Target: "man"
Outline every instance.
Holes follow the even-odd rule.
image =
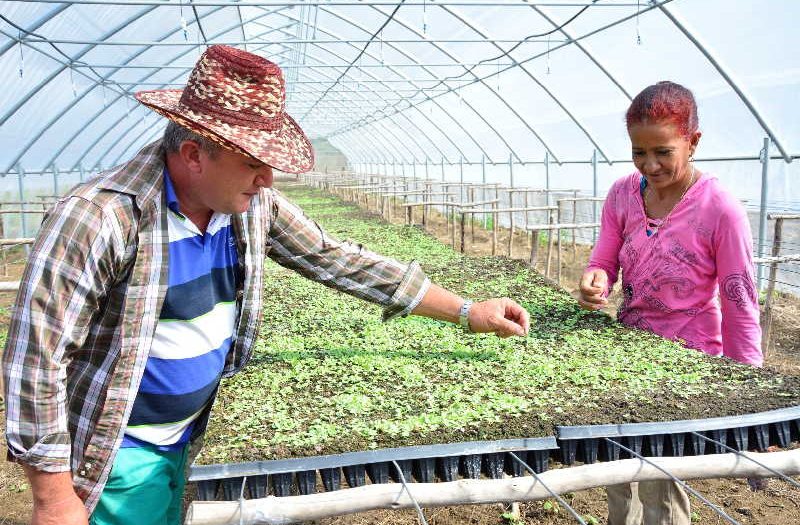
[[[429,282],[416,263],[407,266],[330,237],[279,194],[271,190],[273,168],[292,173],[306,171],[314,165],[311,144],[284,109],[285,89],[280,69],[267,60],[234,48],[213,45],[200,58],[184,90],[140,92],[136,98],[170,120],[163,140],[147,146],[130,162],[72,190],[47,216],[33,248],[16,303],[3,360],[6,388],[8,453],[29,476],[34,498],[33,524],[178,524],[189,444],[202,436],[220,378],[236,373],[248,361],[260,321],[263,260],[266,256],[316,281],[384,306],[385,320],[410,313],[459,323],[476,332],[493,332],[502,337],[527,334],[529,322],[526,311],[509,299],[496,299],[473,304]]]

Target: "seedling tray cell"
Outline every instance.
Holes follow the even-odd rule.
[[[748,450],[749,440],[749,429],[745,427],[738,427],[730,430],[733,436],[733,442],[732,447],[739,451],[744,451]]]
[[[407,482],[411,481],[412,477],[412,470],[413,460],[398,460],[392,463],[392,467],[389,471],[389,476],[394,482],[401,483],[400,473],[402,473],[403,479]],[[400,471],[398,473],[398,466]],[[394,465],[395,462],[397,466]]]
[[[271,475],[271,483],[274,496],[283,497],[291,495],[292,481],[292,473],[280,473]]]
[[[422,483],[430,483],[435,481],[435,471],[436,463],[435,458],[422,458],[414,461],[413,468],[413,474],[416,481]]]
[[[495,453],[493,454],[486,454],[483,458],[483,471],[486,476],[492,479],[500,479],[503,477],[505,460],[504,462],[504,454]]]
[[[677,433],[675,434],[669,434],[667,442],[667,447],[668,447],[666,455],[675,457],[679,457],[684,455],[685,447],[685,442],[686,435],[682,433]]]
[[[240,478],[234,478],[222,480],[222,497],[224,501],[234,501],[239,499],[242,492],[242,488],[243,478],[239,477]]]
[[[216,499],[217,492],[220,484],[220,480],[215,480],[205,480],[197,482],[197,499],[203,501],[212,501]]]
[[[531,466],[529,463],[527,451],[518,451],[513,453],[520,461],[515,460],[510,453],[507,453],[505,459],[505,468],[504,470],[506,474],[516,477],[524,476],[528,473],[524,466],[519,462],[521,461]]]
[[[297,472],[297,480],[298,490],[301,495],[315,494],[316,490],[317,472],[313,470],[309,471]]]
[[[330,468],[328,469],[321,469],[320,474],[324,488],[328,492],[339,490],[341,487],[341,470],[338,468]]]
[[[459,457],[455,456],[447,457],[438,458],[437,462],[438,470],[438,475],[441,480],[445,482],[454,481],[458,479],[459,461]]]
[[[728,445],[727,441],[727,437],[728,431],[725,429],[715,429],[710,432],[711,438],[715,441],[712,445],[713,453],[718,454],[724,454],[728,450],[724,447]],[[706,452],[709,453],[707,447]]]
[[[462,476],[469,479],[479,479],[481,472],[481,455],[466,455],[462,457],[461,467],[462,465]]]
[[[268,475],[258,475],[258,476],[247,477],[247,489],[249,493],[249,497],[253,499],[258,499],[266,497],[268,493]]]
[[[364,465],[354,465],[343,467],[344,474],[348,484],[352,488],[362,486],[366,484],[366,473]]]
[[[378,484],[387,483],[389,479],[389,472],[390,466],[393,468],[389,463],[383,462],[379,463],[375,463],[367,465],[367,473],[372,484]]]

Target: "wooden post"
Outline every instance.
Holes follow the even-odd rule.
[[[562,245],[562,241],[560,233],[561,229],[556,229],[557,241],[557,281],[560,286],[561,282],[561,276],[562,270],[561,259]],[[573,228],[573,235],[575,230]]]
[[[573,193],[573,197],[572,208],[573,215],[572,221],[574,224],[578,224],[577,213],[577,198],[578,192],[576,189]],[[572,230],[572,247],[573,255],[572,262],[574,263],[577,258],[576,230]]]
[[[427,229],[428,216],[429,212],[429,207],[427,204],[423,204],[423,211],[422,220],[423,230]],[[423,199],[426,203],[430,201],[431,183],[426,181],[425,184],[425,189],[423,195]]]
[[[463,209],[461,211],[460,224],[461,222],[460,251],[462,254],[465,253],[465,238],[466,224],[465,219],[466,221],[466,215]]]
[[[499,202],[496,200],[492,204],[492,222],[493,220],[492,229],[492,255],[495,256],[497,249],[498,223],[497,225],[497,210]]]
[[[471,236],[471,241],[474,245],[475,222],[476,218],[474,214],[470,214]],[[475,188],[470,186],[469,191],[469,198],[470,202],[475,202],[476,198],[475,197]]]
[[[452,229],[450,230],[451,236],[451,246],[455,251],[456,247],[456,236],[457,222],[455,216],[456,211],[455,210],[455,206],[451,206],[451,212],[453,216],[452,225]]]
[[[514,211],[509,212],[510,222],[509,232],[508,255],[509,258],[513,258],[513,249],[514,223]],[[513,209],[513,197],[514,193],[513,190],[509,192],[510,194],[510,198],[511,204],[510,208]]]
[[[413,209],[412,205],[407,207],[407,211],[406,224],[409,225],[413,225]]]
[[[545,276],[549,277],[550,275],[553,245],[553,240],[552,238],[553,234],[553,230],[548,230],[548,244],[546,265]],[[552,211],[548,212],[549,220],[549,224],[553,224],[553,218]]]
[[[769,351],[773,320],[773,300],[775,285],[777,274],[777,263],[771,263],[770,266],[764,311],[764,318],[762,340],[762,355],[766,358]],[[783,218],[779,217],[776,220],[771,253],[773,257],[778,257],[782,241],[782,234]]]
[[[539,231],[537,230],[531,232],[531,247],[529,264],[532,268],[536,268],[536,262],[538,254],[539,242]]]
[[[3,275],[8,277],[8,272],[6,254],[5,249],[0,248],[0,262],[2,262]],[[0,214],[0,238],[5,238],[4,232],[4,228],[2,214]]]

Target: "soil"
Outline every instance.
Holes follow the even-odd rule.
[[[743,525],[777,525],[800,524],[800,490],[783,481],[771,480],[765,489],[755,492],[751,491],[746,481],[738,479],[691,481],[691,486]],[[430,525],[461,525],[466,524],[487,525],[515,523],[519,524],[564,525],[578,522],[553,500],[520,504],[519,521],[510,521],[502,516],[506,510],[502,505],[479,505],[422,509]],[[774,344],[767,353],[766,365],[784,374],[800,376],[800,326],[796,321],[800,312],[800,299],[782,294],[775,302]],[[32,504],[31,492],[20,467],[4,461],[0,466],[0,525],[20,525],[29,523]],[[383,510],[317,521],[318,525],[411,525],[420,523],[416,513],[410,510],[390,511]],[[589,523],[606,524],[606,498],[601,488],[564,495],[568,502]],[[562,254],[562,286],[574,294],[577,282],[588,257],[589,248],[579,245],[573,248],[565,243]],[[467,252],[476,255],[491,255],[491,236],[476,227],[474,240],[467,234]],[[713,525],[727,523],[708,507],[694,500],[693,505],[694,523]],[[442,217],[431,214],[427,229],[446,242],[450,240]],[[515,256],[527,258],[530,251],[530,237],[515,234],[514,248]],[[0,327],[7,326],[8,310],[14,295],[3,291],[0,295]],[[8,274],[0,279],[12,281],[20,277],[24,257],[17,256],[15,264],[9,265]],[[501,231],[497,254],[507,254],[508,232]],[[540,270],[545,266],[542,255],[547,253],[545,247],[539,250],[540,257],[537,266]],[[555,265],[553,261],[551,275],[555,278]],[[401,217],[397,208],[393,216]]]

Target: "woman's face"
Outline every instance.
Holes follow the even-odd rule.
[[[646,177],[648,184],[658,191],[670,188],[683,188],[687,183],[691,175],[691,171],[688,158],[693,155],[699,141],[701,134],[698,130],[688,137],[684,136],[672,122],[645,122],[631,126],[628,130],[632,148],[632,159],[637,169]]]

